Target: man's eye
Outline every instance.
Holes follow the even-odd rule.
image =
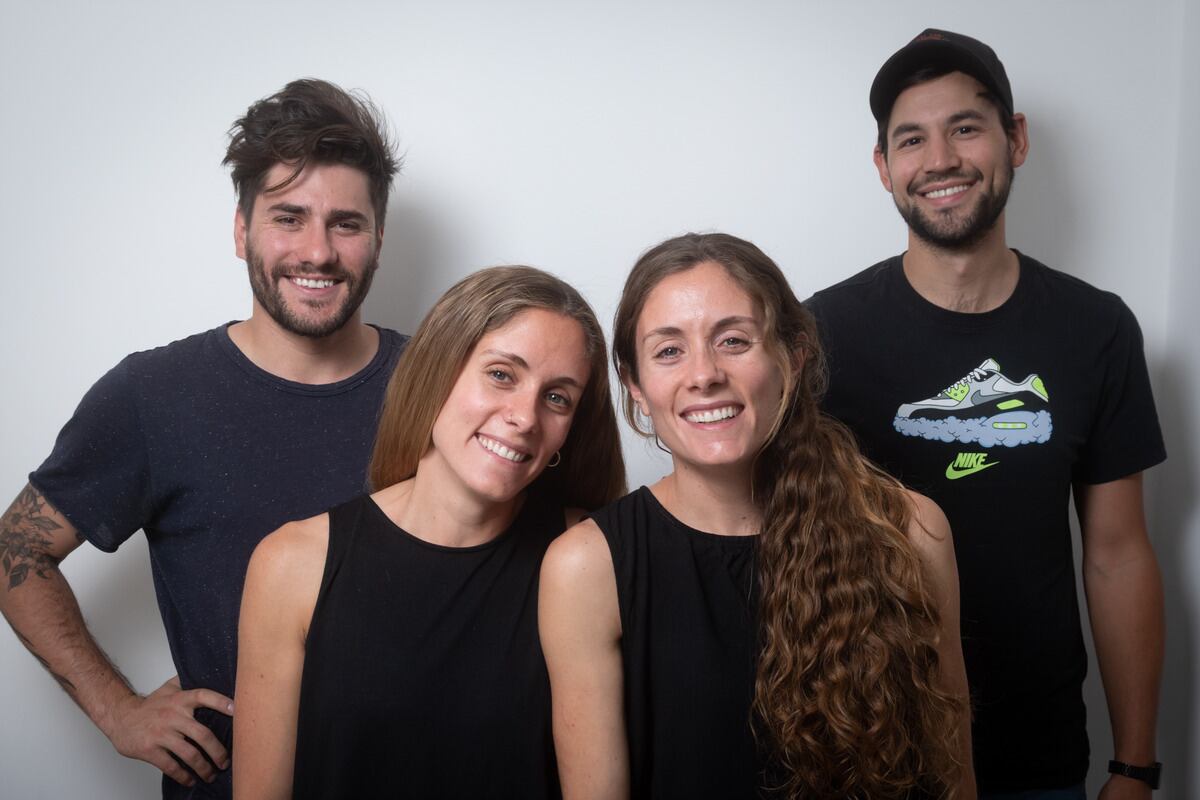
[[[295,225],[299,223],[299,218],[292,216],[281,216],[276,218],[276,222],[282,225],[289,226]]]

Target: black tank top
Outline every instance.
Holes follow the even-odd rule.
[[[632,798],[755,798],[764,779],[750,724],[757,649],[753,536],[718,536],[692,529],[670,515],[645,486],[592,515],[609,544],[614,564],[622,629],[626,726],[629,744]]]
[[[562,507],[530,495],[510,528],[495,540],[476,547],[450,548],[427,543],[398,528],[368,496],[332,509],[327,561],[307,640],[301,687],[294,780],[295,798],[549,798],[560,797],[552,741],[548,679],[537,633],[537,578],[547,544],[566,526]]]

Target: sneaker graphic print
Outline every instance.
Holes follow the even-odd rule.
[[[900,434],[950,443],[976,444],[985,448],[1048,442],[1052,432],[1048,393],[1040,377],[1032,373],[1017,384],[1001,374],[999,365],[993,358],[988,358],[962,378],[930,398],[900,405],[896,413],[893,425]]]

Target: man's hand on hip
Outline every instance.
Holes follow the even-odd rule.
[[[196,720],[192,712],[201,706],[229,715],[233,712],[233,700],[215,691],[207,689],[182,690],[178,676],[174,676],[148,696],[132,694],[115,705],[111,712],[109,725],[104,726],[106,733],[118,752],[125,756],[148,762],[182,785],[191,785],[195,780],[179,762],[187,765],[202,779],[210,783],[216,776],[215,766],[223,770],[229,767],[229,753],[211,730]]]

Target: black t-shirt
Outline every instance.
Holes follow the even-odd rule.
[[[562,505],[530,495],[508,530],[489,543],[458,549],[431,544],[397,527],[369,497],[361,497],[331,511],[329,547],[320,590],[306,644],[297,730],[294,794],[295,798],[483,798],[535,800],[560,797],[552,740],[549,682],[537,632],[537,583],[542,558],[551,540],[565,529]]]
[[[141,528],[147,536],[155,588],[174,662],[184,688],[207,687],[232,697],[236,664],[237,621],[246,569],[253,549],[264,536],[288,521],[312,516],[362,492],[384,391],[406,338],[391,330],[379,330],[379,351],[363,371],[335,384],[309,385],[283,380],[253,365],[230,340],[226,325],[162,347],[129,355],[90,389],[60,433],[50,456],[28,479],[94,546],[110,553]],[[230,797],[230,771],[223,771],[212,785],[199,782],[191,791],[164,777],[165,796]],[[196,715],[230,746],[231,718],[202,708]]]
[[[671,515],[644,486],[592,515],[607,540],[613,559],[621,621],[625,711],[633,799],[706,798],[755,798],[767,781],[750,726],[757,653],[756,624],[757,592],[754,576],[755,536],[721,536],[692,529]]]
[[[1020,276],[1012,297],[995,310],[976,314],[948,311],[926,301],[907,283],[899,256],[880,263],[810,298],[830,364],[830,388],[823,407],[854,430],[867,455],[909,486],[933,498],[945,510],[953,529],[960,580],[964,654],[975,707],[974,745],[980,791],[1010,791],[1071,785],[1087,776],[1088,747],[1081,687],[1087,668],[1076,594],[1068,511],[1072,483],[1105,483],[1143,470],[1166,458],[1136,319],[1119,298],[1019,254]]]

